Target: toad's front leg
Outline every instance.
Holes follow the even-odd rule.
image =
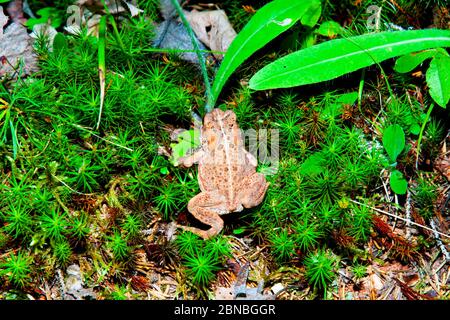
[[[198,228],[182,226],[178,226],[186,230],[190,231],[204,239],[208,239],[218,234],[223,228],[224,223],[219,214],[227,213],[226,208],[226,201],[224,196],[219,194],[216,192],[202,192],[191,199],[188,204],[188,210],[198,220],[207,225],[211,226],[211,228],[207,230],[203,230]]]

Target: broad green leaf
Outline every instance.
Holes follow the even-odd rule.
[[[442,55],[448,55],[446,51],[441,48],[436,48],[438,49],[433,49],[417,52],[410,53],[399,58],[397,60],[394,67],[394,70],[401,73],[405,73],[410,72],[416,68],[416,67],[427,59]]]
[[[254,53],[282,33],[287,30],[300,20],[302,24],[312,27],[317,21],[320,16],[321,4],[319,0],[302,1],[282,0],[275,0],[260,8],[256,13],[244,27],[231,44],[226,53],[219,69],[216,75],[212,90],[213,99],[212,103],[214,104],[218,97],[225,83],[232,73],[247,59]]]
[[[318,45],[295,52],[279,59],[259,70],[250,80],[249,85],[251,89],[260,90],[291,87],[315,83],[332,79],[357,70],[383,61],[387,59],[417,51],[438,47],[450,47],[450,30],[427,29],[423,30],[383,32],[327,41]]]
[[[406,180],[401,172],[397,170],[393,170],[390,176],[390,185],[392,190],[397,194],[405,194],[407,189],[408,184]]]
[[[339,35],[342,34],[343,29],[341,25],[334,21],[325,21],[327,22],[323,22],[320,26],[315,32],[323,36],[329,37],[330,38],[334,38]]]
[[[434,101],[444,109],[448,103],[450,99],[450,56],[441,56],[433,59],[430,64],[429,68],[426,73],[426,80],[429,87],[429,92]]]
[[[396,162],[398,155],[401,153],[405,146],[405,135],[403,130],[401,126],[397,124],[388,126],[384,131],[382,139],[383,145],[388,154],[390,159],[393,163]]]

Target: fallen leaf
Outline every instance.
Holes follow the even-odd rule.
[[[229,46],[236,36],[236,32],[231,25],[226,14],[223,10],[203,11],[198,11],[194,10],[190,12],[184,11],[186,17],[197,37],[208,47],[213,51],[218,52],[226,52]],[[224,55],[220,53],[213,53],[217,59],[221,59]]]
[[[167,20],[171,19],[177,15],[177,13],[175,8],[173,5],[171,0],[160,0],[160,10],[162,17],[166,20]],[[178,0],[179,3],[181,3],[181,0]]]
[[[369,276],[370,282],[373,288],[379,291],[383,288],[383,283],[381,279],[377,274],[373,273],[373,274]]]
[[[9,18],[5,15],[3,11],[3,7],[1,5],[0,7],[0,40],[3,36],[4,32],[3,33],[3,28],[7,23]]]
[[[437,158],[434,165],[437,170],[448,180],[450,181],[450,154],[447,153],[442,155]]]
[[[23,0],[15,0],[11,1],[7,4],[6,11],[8,15],[11,20],[18,23],[25,24],[27,20],[24,16],[24,11],[26,6],[27,8],[27,3],[23,3]]]
[[[155,37],[153,42],[155,46],[163,49],[167,49],[180,50],[179,54],[181,59],[194,63],[198,64],[198,58],[196,54],[190,37],[189,36],[188,32],[183,24],[174,20],[166,20],[157,26],[155,30]],[[198,43],[200,50],[206,50],[205,46],[201,43]]]
[[[125,2],[129,10],[132,17],[136,16],[143,12],[145,11],[141,9],[140,9],[135,5],[129,2]]]
[[[96,295],[92,288],[84,288],[83,283],[82,272],[81,274],[80,266],[75,264],[68,266],[66,271],[67,275],[64,280],[65,286],[64,299],[69,300],[74,300],[95,299]]]
[[[33,40],[28,33],[26,28],[18,23],[14,22],[6,28],[0,44],[0,57],[4,56],[8,62],[0,65],[0,76],[9,73],[14,73],[16,70],[19,71],[21,76],[30,74],[38,70],[37,63],[37,59],[33,51]]]

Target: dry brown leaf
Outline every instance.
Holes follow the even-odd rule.
[[[23,8],[24,6],[23,0],[13,0],[15,1],[10,1],[7,5],[6,10],[9,17],[12,21],[24,24],[27,20],[24,16]]]
[[[446,154],[439,157],[435,162],[435,167],[446,179],[450,181],[450,154]]]
[[[37,59],[33,51],[33,40],[28,33],[26,28],[18,23],[14,22],[7,27],[0,42],[0,57],[5,57],[9,63],[0,64],[0,77],[7,73],[15,73],[15,68],[20,71],[22,75],[27,75],[37,71],[38,70],[37,63]]]
[[[190,12],[184,11],[187,19],[199,40],[201,41],[213,51],[226,52],[229,46],[236,36],[236,33],[223,10],[203,11],[198,11],[194,10]],[[220,60],[223,56],[222,54],[215,53],[214,56]]]

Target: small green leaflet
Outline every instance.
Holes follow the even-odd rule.
[[[384,148],[387,152],[392,163],[395,163],[399,154],[402,152],[405,146],[405,135],[403,130],[401,126],[397,124],[393,124],[395,125],[391,125],[384,129],[382,140]]]
[[[67,50],[68,50],[68,44],[65,35],[62,33],[58,32],[55,36],[53,43],[53,49],[56,54],[58,54]]]
[[[201,146],[200,139],[200,129],[190,129],[192,130],[187,130],[180,133],[177,137],[177,141],[169,145],[172,149],[172,155],[170,161],[173,165],[178,166],[178,159],[187,155],[187,153]]]
[[[407,189],[408,184],[402,173],[398,170],[393,170],[390,176],[390,185],[392,190],[397,194],[405,194]]]
[[[395,72],[405,73],[413,71],[417,67],[426,60],[432,58],[439,56],[446,55],[448,56],[447,52],[441,48],[431,49],[419,52],[415,52],[407,54],[397,59],[394,68]]]
[[[330,38],[334,38],[339,35],[343,33],[343,29],[337,22],[333,21],[325,21],[327,22],[323,22],[320,26],[315,32],[316,33]]]
[[[46,7],[37,11],[36,14],[41,17],[39,18],[32,18],[28,19],[25,23],[25,25],[31,29],[32,29],[34,25],[47,23],[50,19],[51,23],[51,26],[55,28],[59,27],[62,23],[62,19],[61,14],[56,8],[52,7]]]
[[[336,98],[334,102],[331,102],[326,105],[322,113],[324,116],[335,117],[340,116],[344,110],[344,106],[353,105],[356,101],[358,97],[358,92],[348,92],[350,93],[345,93],[338,96]]]
[[[314,153],[314,154],[307,158],[303,163],[300,168],[300,172],[303,174],[313,176],[321,173],[324,169],[324,159],[320,153]]]

